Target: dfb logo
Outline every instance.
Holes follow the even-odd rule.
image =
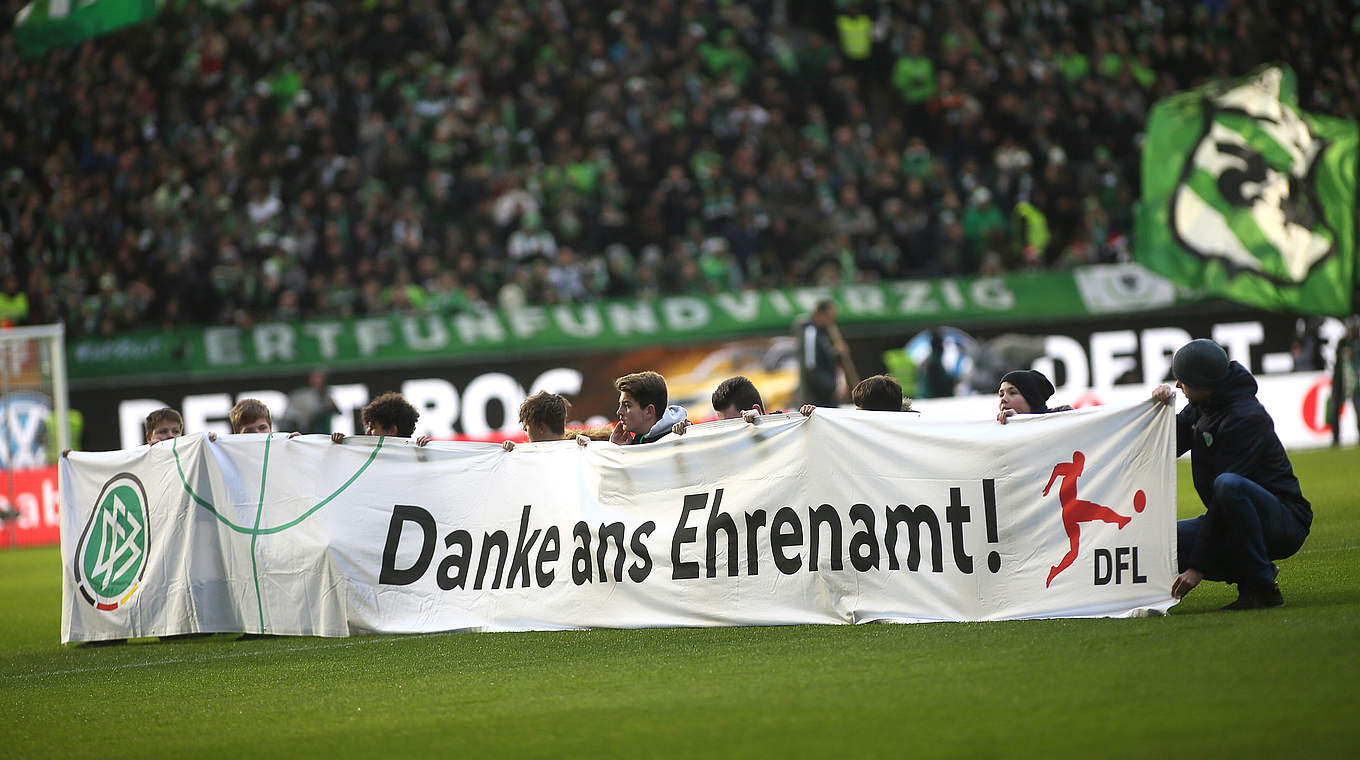
[[[78,543],[73,568],[77,587],[86,601],[99,610],[112,611],[127,603],[139,586],[146,568],[150,545],[150,512],[145,489],[140,480],[130,473],[120,473],[108,481],[101,491]]]

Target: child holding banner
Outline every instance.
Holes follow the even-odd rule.
[[[1044,374],[1034,370],[1015,370],[1004,375],[998,389],[999,405],[998,422],[1005,425],[1009,418],[1017,414],[1044,414],[1072,410],[1072,406],[1048,407],[1047,402],[1056,389]]]
[[[520,406],[518,418],[530,442],[575,439],[579,445],[584,446],[590,441],[590,436],[579,434],[567,435],[565,428],[567,411],[571,405],[562,395],[541,391],[527,398]],[[507,440],[503,444],[504,451],[514,451],[515,442]]]
[[[740,417],[754,423],[755,417],[765,413],[763,400],[758,390],[750,379],[744,376],[738,375],[723,380],[711,394],[711,402],[714,410],[720,420],[734,419]],[[671,432],[676,435],[683,435],[686,429],[694,423],[687,419],[674,424]]]
[[[888,375],[880,374],[865,379],[856,384],[851,393],[852,399],[857,409],[876,411],[910,411],[911,399],[904,399],[901,385],[896,379]]]
[[[664,376],[652,371],[643,371],[622,376],[615,381],[615,386],[619,393],[619,402],[616,414],[618,421],[610,438],[611,442],[621,445],[651,443],[671,433],[674,425],[686,419],[687,413],[683,406],[668,404],[668,391]]]
[[[366,435],[409,438],[414,434],[419,412],[399,394],[394,392],[387,392],[374,399],[361,410],[361,419]],[[416,439],[416,446],[425,446],[432,438],[426,434]],[[342,433],[335,432],[330,435],[334,443],[342,443],[346,436]]]
[[[272,415],[268,407],[260,399],[248,398],[240,400],[229,412],[228,418],[233,434],[262,433],[272,433]],[[289,438],[297,437],[300,433],[295,431],[289,434]]]
[[[168,407],[151,411],[145,421],[146,443],[150,445],[183,436],[183,419],[178,411]],[[215,435],[209,437],[215,440]]]
[[[916,412],[911,408],[912,400],[904,397],[900,383],[890,375],[882,374],[866,378],[855,385],[851,394],[856,409],[872,411],[907,412]],[[810,416],[817,407],[812,404],[805,404],[798,409],[803,416]]]

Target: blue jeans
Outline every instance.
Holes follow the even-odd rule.
[[[1308,530],[1285,504],[1258,484],[1237,474],[1225,473],[1215,478],[1212,499],[1203,516],[1177,521],[1179,571],[1189,568],[1188,559],[1203,545],[1196,568],[1209,580],[1260,586],[1272,584],[1278,571],[1271,560],[1286,558],[1299,550],[1308,534]]]

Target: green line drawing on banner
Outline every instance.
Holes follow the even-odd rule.
[[[259,514],[257,510],[257,523],[255,528],[249,528],[236,524],[219,512],[212,503],[199,496],[189,484],[183,471],[177,448],[177,439],[173,439],[172,448],[178,474],[184,489],[196,503],[209,511],[221,523],[235,532],[247,535],[269,535],[281,532],[295,526],[303,521],[337,497],[351,486],[370,466],[383,446],[385,436],[380,436],[368,458],[358,470],[336,490],[294,520],[269,528],[258,528]],[[262,476],[261,491],[261,499],[263,499],[264,483]],[[267,461],[264,469],[267,470]]]
[[[261,633],[264,629],[264,622],[261,596],[258,575],[258,568],[256,556],[256,547],[259,535],[259,525],[261,520],[266,490],[267,474],[270,448],[273,436],[271,433],[266,439],[265,450],[263,458],[261,473],[260,494],[254,525],[251,535],[251,551],[252,573],[257,599],[257,604]]]

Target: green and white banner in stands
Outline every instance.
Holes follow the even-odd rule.
[[[462,361],[481,358],[620,349],[786,332],[822,298],[832,297],[839,305],[842,327],[877,326],[908,329],[941,324],[967,325],[1044,322],[1167,308],[1201,300],[1136,264],[1089,267],[1069,272],[1040,272],[997,277],[947,278],[822,287],[756,290],[631,300],[455,313],[414,313],[259,324],[252,327],[216,326],[128,332],[112,338],[94,337],[71,341],[68,371],[75,382],[85,379],[251,375],[304,371],[317,366],[339,368]]]
[[[52,49],[73,45],[127,26],[141,23],[155,16],[164,4],[164,0],[32,0],[17,12],[14,21],[14,35],[19,52],[25,57],[36,57]]]
[[[1345,316],[1355,309],[1360,270],[1357,266],[1357,152],[1360,136],[1356,121],[1308,113],[1299,109],[1294,72],[1272,65],[1239,79],[1216,81],[1162,100],[1151,110],[1142,160],[1142,200],[1135,239],[1138,261],[1179,283],[1259,308],[1303,314]]]

